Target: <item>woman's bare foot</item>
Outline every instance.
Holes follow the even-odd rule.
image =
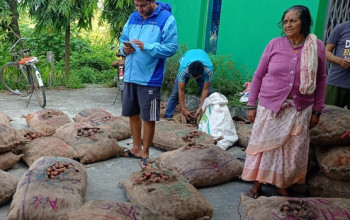
[[[287,188],[277,188],[277,193],[281,196],[285,196],[289,197],[289,192],[288,194]]]

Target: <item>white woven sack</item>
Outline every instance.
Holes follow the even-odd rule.
[[[198,126],[198,130],[205,132],[211,135],[215,139],[220,139],[221,136],[223,138],[217,142],[218,146],[225,150],[234,144],[238,141],[238,137],[231,115],[227,106],[228,101],[226,97],[218,92],[215,92],[206,98],[203,104],[202,109],[204,113],[203,114],[200,121]]]

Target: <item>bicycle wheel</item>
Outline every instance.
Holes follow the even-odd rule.
[[[30,76],[30,80],[29,80],[32,86],[32,91],[35,98],[41,107],[44,108],[46,105],[46,96],[45,91],[41,77],[41,76],[36,66],[31,67],[27,66],[28,75]],[[37,70],[37,74],[36,72]]]
[[[14,62],[8,62],[2,67],[0,71],[0,75],[1,81],[4,87],[12,93],[18,95],[24,96],[28,95],[29,89],[30,89],[28,85],[28,78],[20,69],[18,65]]]

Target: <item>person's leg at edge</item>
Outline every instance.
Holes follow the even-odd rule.
[[[142,124],[140,115],[129,116],[130,126],[133,142],[133,146],[131,150],[130,148],[130,152],[136,156],[142,156],[141,139],[141,128]]]
[[[262,184],[260,182],[256,181],[254,181],[254,185],[253,186],[248,192],[248,196],[250,196],[252,198],[256,199],[261,196],[262,192]]]
[[[171,95],[168,101],[167,106],[166,112],[164,116],[164,118],[171,118],[174,112],[176,107],[179,102],[178,93],[178,80],[176,79],[175,81],[173,90]]]
[[[149,158],[149,149],[152,143],[155,130],[155,121],[144,121],[143,124],[143,143],[142,158]],[[146,167],[143,163],[142,161],[141,168],[143,168],[143,169],[152,167],[152,164],[148,163]]]

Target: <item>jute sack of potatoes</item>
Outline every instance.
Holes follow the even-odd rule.
[[[21,136],[23,136],[25,138],[29,141],[31,141],[37,138],[43,137],[46,136],[42,131],[31,128],[21,128],[17,130],[20,132]]]
[[[243,170],[243,162],[239,160],[232,154],[215,145],[189,144],[176,150],[162,153],[155,159],[155,163],[158,168],[167,168],[171,169],[174,168],[187,179],[189,183],[196,187],[203,186],[209,186],[226,182],[241,175]]]
[[[164,117],[166,110],[167,106],[167,102],[160,102],[160,118],[164,118]]]
[[[126,179],[125,179],[121,185],[125,188],[127,196],[132,203],[145,207],[158,212],[166,216],[178,219],[195,220],[203,218],[210,219],[213,215],[213,209],[209,202],[202,196],[196,188],[187,182],[186,178],[175,171],[155,169],[156,168],[152,168],[133,173]]]
[[[85,164],[92,163],[108,159],[115,156],[120,154],[124,151],[124,147],[119,146],[116,139],[112,138],[111,134],[106,130],[98,127],[94,127],[84,123],[73,122],[65,125],[57,129],[54,136],[60,139],[66,143],[74,149],[77,153],[74,158]]]
[[[12,120],[6,113],[2,112],[0,112],[0,124],[4,124],[5,125],[10,126],[10,123]]]
[[[238,137],[238,141],[237,143],[241,146],[246,148],[248,145],[250,138],[253,125],[253,124],[242,121],[236,121],[234,122],[236,130]]]
[[[51,109],[45,109],[43,110],[37,111],[33,113],[31,113],[25,116],[27,124],[32,128],[36,130],[42,131],[45,135],[52,135],[55,131],[58,128],[66,124],[71,122],[71,121],[67,114],[59,110]]]
[[[78,162],[67,158],[49,156],[47,157],[42,157],[35,161],[23,175],[20,179],[9,210],[6,220],[44,219],[57,220],[68,220],[70,215],[83,205],[86,192],[87,174],[85,167]]]
[[[0,169],[0,205],[4,204],[5,203],[12,198],[13,194],[15,193],[18,181],[15,177],[8,173]]]
[[[63,141],[55,137],[51,136],[49,137],[45,137],[37,138],[33,140],[24,146],[21,151],[23,154],[22,160],[29,166],[30,166],[39,158],[43,156],[56,156],[68,158],[73,159],[74,157],[77,153],[74,149]]]
[[[0,153],[4,153],[5,152],[10,151],[20,145],[27,143],[29,141],[24,137],[23,137],[21,133],[16,129],[6,125],[2,124],[0,124]]]
[[[257,199],[254,199],[248,196],[241,195],[241,202],[245,217],[254,220],[283,219],[320,219],[328,220],[326,219],[348,220],[350,215],[350,199],[332,198],[313,197],[307,198],[275,197],[277,196],[269,197],[262,196]]]
[[[324,173],[327,176],[332,179],[338,180],[349,181],[350,179],[350,146],[335,146],[319,147],[315,147],[317,161],[320,168]]]
[[[88,124],[91,126],[95,126],[103,128],[109,131],[114,138],[118,140],[122,140],[131,137],[131,132],[130,127],[128,122],[128,118],[120,116],[116,117],[115,117],[110,113],[100,108],[90,108],[82,111],[76,114],[73,120],[76,122],[83,122]]]
[[[5,171],[11,169],[14,165],[18,163],[23,155],[24,154],[16,154],[11,151],[3,153],[0,153],[0,169]]]
[[[215,144],[215,140],[208,134],[197,129],[196,128],[187,126],[183,124],[179,124],[172,121],[163,120],[156,122],[155,132],[153,140],[153,146],[160,149],[168,151],[174,150],[186,145],[189,143],[195,142],[198,144],[204,144],[202,145],[211,144]]]
[[[350,198],[350,186],[349,181],[347,181],[335,180],[328,177],[321,173],[310,173],[307,182],[308,190],[311,195],[317,197],[339,198]]]
[[[69,220],[104,220],[108,219],[123,220],[176,220],[175,218],[167,217],[157,212],[141,206],[128,202],[115,201],[107,200],[93,200],[86,203],[70,216]]]
[[[318,125],[310,130],[310,141],[313,145],[318,146],[350,145],[350,110],[349,110],[335,106],[327,105],[322,111]]]

